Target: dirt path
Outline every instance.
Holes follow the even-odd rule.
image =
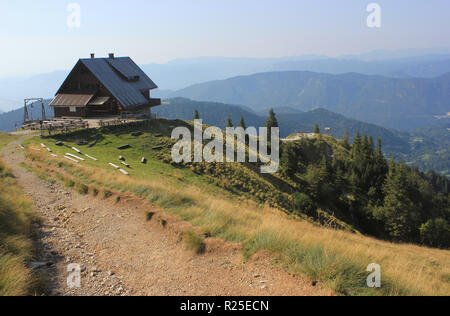
[[[208,251],[203,255],[197,255],[187,250],[174,232],[164,228],[155,220],[147,222],[145,218],[146,211],[151,211],[150,206],[139,200],[131,198],[125,199],[118,203],[81,195],[58,184],[50,184],[41,180],[20,165],[24,160],[23,150],[11,148],[18,144],[12,144],[1,153],[2,158],[10,167],[21,185],[34,202],[38,215],[43,218],[43,224],[35,224],[43,250],[37,261],[50,264],[40,268],[49,276],[50,284],[49,295],[182,295],[217,295],[221,296],[238,295],[293,295],[297,296],[312,295],[329,295],[330,291],[314,287],[308,282],[298,277],[291,276],[280,269],[272,266],[267,258],[244,263],[239,246],[215,240],[208,241]],[[70,263],[79,264],[82,268],[82,283],[80,289],[69,289],[66,284],[68,275],[67,268]]]

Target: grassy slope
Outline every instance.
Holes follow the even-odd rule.
[[[32,258],[32,243],[29,238],[32,215],[32,208],[29,200],[17,186],[13,176],[6,168],[4,164],[0,161],[0,296],[19,296],[33,294],[34,288],[36,284],[35,279],[30,270],[26,268],[24,262]]]
[[[113,130],[68,137],[46,139],[45,142],[60,158],[51,158],[46,150],[28,150],[35,168],[47,177],[58,179],[69,185],[85,186],[82,191],[112,190],[132,193],[197,226],[214,236],[242,243],[248,256],[262,250],[272,254],[276,262],[291,272],[304,274],[312,279],[321,281],[339,294],[350,295],[403,295],[408,294],[431,295],[447,295],[450,291],[450,255],[448,251],[435,250],[409,245],[397,245],[376,240],[352,233],[323,228],[300,219],[290,217],[276,209],[250,200],[251,192],[243,196],[222,188],[223,179],[198,175],[187,168],[171,165],[166,159],[171,143],[169,139],[171,128],[186,123],[161,120],[150,127],[136,129],[126,128],[117,133]],[[78,138],[98,143],[92,148],[77,146],[81,151],[99,159],[98,163],[88,159],[80,164],[75,164],[60,157],[66,152],[77,154],[70,149]],[[367,276],[366,267],[373,262],[381,264],[383,275],[383,289],[368,289],[365,284]],[[108,162],[119,164],[118,155],[123,155],[131,166],[129,178],[108,166]],[[264,188],[274,188],[267,179],[258,178],[253,174],[250,179]],[[145,131],[144,135],[135,138],[129,134],[134,130]],[[131,148],[124,151],[115,148],[124,144],[131,144]],[[55,142],[61,138],[67,147],[56,147]],[[29,146],[39,149],[41,140],[37,139]],[[139,162],[143,155],[149,160],[145,166]],[[156,146],[163,146],[162,150],[152,150]],[[242,168],[242,165],[234,165],[229,168]]]
[[[19,138],[16,136],[11,135],[7,133],[4,133],[0,132],[0,150],[2,149],[8,144],[17,139]]]

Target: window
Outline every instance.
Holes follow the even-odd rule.
[[[76,113],[77,112],[77,108],[73,106],[70,107],[70,112],[72,113]]]

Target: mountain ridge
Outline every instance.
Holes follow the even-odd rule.
[[[194,85],[172,93],[170,97],[182,97],[202,101],[220,102],[230,104],[244,104],[254,109],[281,106],[293,107],[298,110],[307,111],[319,107],[362,121],[400,130],[411,130],[428,126],[436,122],[435,116],[442,115],[450,111],[450,73],[432,79],[416,78],[399,79],[373,75],[369,76],[356,73],[348,73],[340,75],[299,71],[288,71],[284,72],[268,72],[255,74],[247,76],[239,76],[223,80],[217,80],[206,83]]]
[[[412,78],[423,77],[432,78],[450,71],[450,51],[445,50],[433,51],[424,51],[420,50],[416,52],[376,52],[368,54],[334,57],[315,55],[311,55],[275,58],[208,57],[204,57],[180,59],[161,64],[156,63],[140,64],[142,68],[158,85],[163,90],[177,90],[185,88],[194,84],[230,78],[240,75],[249,75],[269,71],[307,71],[323,73],[338,74],[352,72],[370,75],[378,74],[389,77]],[[4,103],[0,102],[0,109],[9,110],[21,104],[23,99],[27,97],[41,97],[48,98],[52,97],[70,70],[66,69],[24,77],[0,78],[0,98],[12,100]]]

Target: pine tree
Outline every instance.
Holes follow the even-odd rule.
[[[403,162],[393,168],[391,163],[390,175],[387,179],[384,189],[385,193],[385,199],[382,213],[386,231],[391,238],[397,241],[412,241],[415,230],[418,230],[418,224],[417,220],[420,212],[419,207],[411,199],[410,194],[410,184],[408,180],[408,171]]]
[[[384,195],[382,189],[386,179],[389,168],[387,161],[383,154],[382,149],[382,143],[381,138],[378,138],[377,147],[376,151],[372,160],[372,173],[371,175],[372,179],[371,183],[373,190],[372,188],[373,195],[372,193],[371,199],[372,205],[379,206],[383,203]]]
[[[195,110],[194,113],[194,120],[200,119],[200,116],[198,110]]]
[[[395,159],[393,154],[392,153],[391,158],[389,164],[389,172],[388,170],[389,177],[391,177],[395,174],[396,168]]]
[[[246,127],[245,120],[244,121],[244,117],[242,114],[241,117],[238,127],[240,127],[244,129],[245,131]]]
[[[227,119],[227,123],[226,126],[227,128],[231,128],[234,127],[231,116],[230,114]]]
[[[355,138],[353,142],[352,151],[352,158],[355,159],[357,155],[358,156],[361,149],[362,141],[362,139],[359,131],[357,131]]]
[[[350,139],[348,130],[347,129],[344,135],[343,141],[343,145],[346,149],[350,149]]]
[[[292,177],[295,173],[298,165],[297,164],[297,156],[294,148],[294,144],[288,143],[283,147],[281,156],[280,161],[280,172],[284,175],[290,177]]]
[[[382,142],[381,138],[378,138],[377,144],[376,155],[379,159],[380,158],[382,157],[385,161],[384,156],[382,150]]]
[[[269,128],[268,129],[272,128],[279,127],[274,110],[272,109],[270,109],[269,114],[269,116],[266,122],[265,127]]]
[[[369,144],[370,150],[373,154],[374,150],[374,141],[372,136],[370,136],[369,139]]]
[[[268,142],[271,138],[271,129],[274,128],[279,127],[274,110],[272,109],[270,109],[269,114],[269,116],[266,122],[265,126],[267,129],[267,136]]]
[[[326,154],[325,153],[322,157],[322,159],[320,165],[320,177],[322,182],[325,182],[329,180],[331,171],[330,168]]]
[[[316,134],[321,134],[321,132],[318,124],[315,124],[313,133]]]

